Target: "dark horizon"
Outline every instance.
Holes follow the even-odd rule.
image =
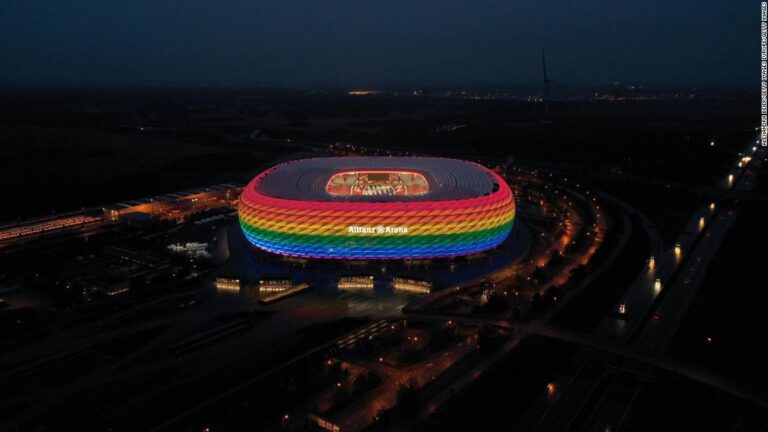
[[[342,1],[328,7],[305,1],[277,2],[256,5],[243,2],[221,4],[198,1],[179,5],[171,1],[153,3],[152,7],[130,3],[105,5],[80,2],[55,5],[32,1],[8,5],[0,13],[0,52],[6,60],[0,68],[0,85],[29,87],[63,86],[88,87],[198,87],[205,86],[310,88],[314,87],[503,86],[538,85],[541,81],[541,48],[546,48],[549,75],[556,85],[601,85],[618,82],[640,85],[730,88],[756,86],[759,80],[759,60],[755,52],[759,42],[757,2],[698,1],[696,8],[654,0],[641,8],[629,3],[594,0],[588,4],[543,5],[528,1],[512,5],[496,2],[477,5],[467,2],[404,2],[384,5]]]
[[[195,92],[228,94],[234,92],[247,92],[280,95],[294,94],[301,95],[346,95],[349,90],[367,90],[381,92],[374,96],[406,96],[415,91],[421,91],[420,95],[439,96],[440,92],[458,91],[477,92],[517,92],[521,94],[540,95],[542,84],[538,82],[515,84],[469,84],[465,83],[427,84],[412,83],[390,84],[339,84],[255,85],[219,83],[180,84],[167,82],[155,83],[79,83],[0,83],[0,94],[22,96],[63,94],[113,94],[118,95],[125,92],[154,94]],[[560,93],[588,93],[595,90],[625,90],[675,92],[680,91],[691,91],[759,99],[759,82],[751,83],[723,83],[698,85],[686,83],[640,82],[625,82],[583,83],[553,83],[551,88],[552,96],[555,100]]]

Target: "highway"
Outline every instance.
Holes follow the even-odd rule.
[[[515,429],[523,431],[604,430],[619,431],[627,427],[639,395],[648,390],[657,369],[667,370],[768,409],[768,395],[699,369],[668,359],[665,355],[705,275],[706,269],[735,220],[735,212],[719,208],[718,204],[704,203],[690,218],[673,247],[662,255],[654,257],[654,264],[641,273],[615,306],[615,313],[605,318],[591,335],[578,334],[542,326],[528,328],[528,332],[591,348],[577,353],[578,368],[574,373],[561,376],[554,384],[556,393],[541,395]],[[759,148],[746,166],[732,169],[717,187],[725,192],[739,190],[738,197],[751,192],[765,149]]]
[[[525,334],[543,336],[586,347],[599,351],[598,356],[607,353],[616,355],[658,368],[664,369],[725,392],[744,400],[768,409],[768,393],[763,389],[752,389],[740,383],[715,375],[695,366],[686,364],[658,353],[651,352],[623,344],[603,340],[581,333],[541,325],[523,327]],[[638,381],[652,381],[652,375],[643,370],[634,371],[628,370],[638,377]],[[584,358],[591,360],[590,355]]]
[[[437,410],[453,396],[469,386],[518,346],[523,336],[532,328],[537,328],[552,317],[555,312],[565,305],[593,280],[610,266],[618,256],[619,252],[624,248],[632,230],[632,225],[627,214],[642,216],[634,208],[610,195],[601,193],[602,198],[614,201],[624,208],[622,230],[617,243],[600,267],[595,269],[583,282],[580,286],[566,292],[561,299],[548,312],[533,323],[523,325],[515,324],[518,330],[509,341],[505,343],[490,356],[453,381],[447,386],[453,389],[452,393],[441,392],[426,402],[416,415],[396,429],[403,431],[408,430]],[[514,330],[513,326],[509,321],[502,319],[490,319],[446,314],[412,313],[412,308],[403,311],[401,318],[417,321],[446,321],[451,320],[459,323]],[[641,218],[643,226],[652,242],[659,249],[661,241],[657,229],[649,220]],[[598,225],[603,233],[608,228],[604,217],[601,213],[598,217]],[[443,296],[450,295],[450,290],[444,290],[437,295]]]
[[[594,333],[598,336],[627,343],[639,327],[645,324],[648,312],[653,306],[656,300],[662,292],[665,285],[669,283],[676,274],[687,253],[697,242],[702,232],[700,221],[710,222],[714,213],[707,207],[700,207],[690,218],[683,231],[678,237],[673,248],[657,256],[653,256],[654,265],[641,273],[615,306],[615,316],[605,318]],[[620,305],[624,305],[624,312],[620,313]]]
[[[684,318],[686,313],[705,277],[707,267],[715,256],[722,242],[737,218],[735,213],[726,211],[718,214],[712,221],[712,225],[690,253],[684,267],[666,290],[660,303],[655,309],[653,319],[649,320],[635,343],[639,348],[646,349],[665,354]]]

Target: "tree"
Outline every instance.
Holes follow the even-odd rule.
[[[446,327],[441,327],[435,330],[432,334],[429,341],[429,349],[433,352],[441,350],[445,348],[453,341],[455,334],[455,330],[453,326],[444,326]]]
[[[495,330],[487,327],[483,327],[479,330],[478,337],[478,342],[477,342],[481,349],[486,350],[490,350],[496,348],[502,344],[503,339],[499,333]]]
[[[418,383],[414,378],[410,378],[409,383],[400,385],[397,392],[397,401],[398,405],[403,411],[408,412],[415,410],[419,406]]]
[[[401,362],[406,365],[415,363],[423,359],[423,354],[422,350],[418,347],[408,346],[403,352],[401,356]]]
[[[335,408],[340,408],[345,406],[352,401],[352,396],[346,387],[342,386],[337,388],[336,389],[333,396],[334,404]]]
[[[363,394],[367,391],[381,384],[381,380],[379,376],[370,370],[369,372],[363,373],[358,374],[353,383],[354,387],[354,395],[359,396]]]

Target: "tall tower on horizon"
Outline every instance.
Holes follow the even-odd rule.
[[[545,52],[542,46],[542,64],[543,82],[542,97],[544,105],[544,111],[545,115],[549,115],[549,108],[548,104],[550,95],[550,85],[552,80],[548,78],[547,72]]]

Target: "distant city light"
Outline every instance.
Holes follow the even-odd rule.
[[[374,90],[352,90],[348,92],[348,95],[353,95],[357,96],[364,95],[375,95],[380,93],[380,91]]]

